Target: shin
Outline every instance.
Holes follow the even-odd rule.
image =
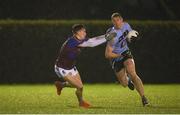
[[[136,73],[134,61],[133,59],[129,59],[124,62],[126,69],[128,73],[131,77],[132,80],[134,84],[136,89],[142,98],[144,95],[144,89],[143,84],[141,80],[137,74]]]

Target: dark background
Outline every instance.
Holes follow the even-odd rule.
[[[180,1],[178,0],[0,0],[0,18],[3,19],[69,19],[109,19],[109,18],[112,13],[117,11],[121,13],[125,18],[139,20],[139,19],[144,20],[179,20],[180,18],[180,12],[179,14],[180,9],[179,4],[180,6]]]
[[[179,0],[110,0],[68,0],[64,1],[58,0],[0,0],[0,79],[0,83],[51,83],[57,78],[53,68],[58,51],[62,44],[71,33],[71,26],[76,23],[82,23],[86,25],[90,37],[102,34],[106,31],[107,28],[111,26],[110,15],[114,12],[119,12],[123,15],[124,19],[128,21],[132,27],[140,32],[141,39],[135,43],[129,44],[136,62],[137,71],[141,78],[146,83],[180,83],[180,51],[179,53],[180,45],[180,21],[179,23],[180,15]],[[114,82],[117,81],[108,61],[104,57],[104,52],[105,44],[94,48],[85,48],[79,58],[77,66],[84,83]]]

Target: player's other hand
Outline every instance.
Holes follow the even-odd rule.
[[[113,33],[108,33],[105,35],[105,39],[108,41],[109,41],[116,37],[117,35],[117,33],[115,32],[111,32]]]
[[[139,33],[135,30],[131,30],[131,32],[130,30],[126,37],[127,41],[130,42],[135,41],[138,37]]]

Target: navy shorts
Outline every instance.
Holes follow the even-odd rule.
[[[115,72],[119,72],[120,70],[124,68],[124,62],[128,59],[133,59],[133,55],[132,55],[130,50],[128,50],[122,53],[123,56],[123,59],[122,59],[118,61],[113,61],[112,63],[112,67]]]

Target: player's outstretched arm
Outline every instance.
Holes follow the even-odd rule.
[[[102,44],[106,42],[107,41],[112,40],[115,36],[116,38],[116,33],[109,33],[104,35],[103,35],[91,38],[79,45],[81,47],[94,47]]]

